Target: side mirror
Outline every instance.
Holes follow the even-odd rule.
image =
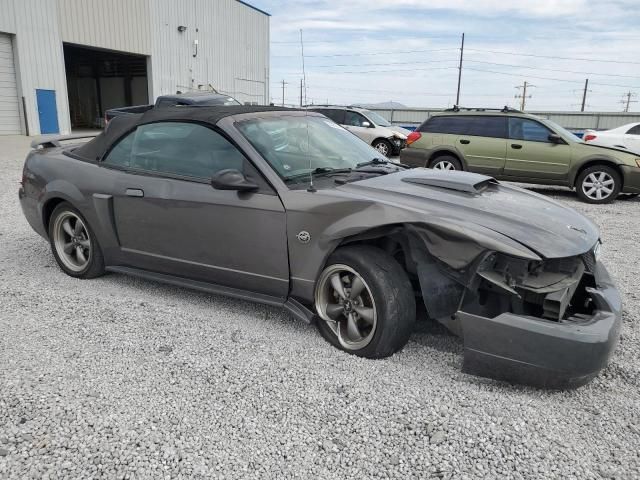
[[[562,138],[562,137],[557,134],[549,134],[548,139],[551,143],[560,144],[564,144],[565,142]]]
[[[361,126],[366,128],[370,128],[372,126],[370,122],[366,121],[362,122]]]
[[[259,186],[246,178],[241,172],[235,169],[226,169],[218,172],[211,177],[211,183],[212,187],[218,190],[233,190],[243,192],[255,191],[259,189]]]

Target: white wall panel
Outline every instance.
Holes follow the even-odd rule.
[[[147,55],[151,53],[149,10],[149,0],[58,0],[58,16],[62,41],[82,45]]]
[[[63,49],[57,20],[57,0],[16,0],[14,4],[16,27],[16,33],[14,54],[17,58],[18,70],[17,74],[19,95],[25,96],[26,111],[29,133],[33,135],[40,132],[39,122],[36,101],[36,89],[46,89],[55,90],[56,98],[59,128],[61,133],[70,133],[70,126],[67,91],[64,67]]]
[[[217,90],[234,96],[241,101],[268,102],[269,38],[269,17],[235,0],[156,0],[150,3],[150,12],[152,31],[152,72],[153,98],[164,94],[197,89],[200,84],[205,88],[210,84]],[[180,33],[177,26],[185,26],[186,30]],[[196,57],[194,43],[198,41]]]
[[[0,0],[0,32],[11,33],[16,33],[15,19],[14,6],[14,0]]]

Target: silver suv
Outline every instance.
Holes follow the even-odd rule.
[[[386,157],[397,156],[406,145],[407,136],[411,133],[409,130],[391,124],[379,114],[363,108],[338,106],[311,106],[309,110],[321,113],[351,132],[364,141],[371,145]]]

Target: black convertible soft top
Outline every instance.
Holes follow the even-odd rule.
[[[119,116],[113,119],[105,130],[92,140],[73,151],[73,155],[92,161],[99,161],[112,144],[124,134],[135,129],[139,125],[161,121],[195,121],[214,125],[223,118],[235,115],[276,111],[291,112],[302,110],[275,106],[261,106],[235,105],[233,106],[181,106],[161,108],[154,108],[144,113]]]

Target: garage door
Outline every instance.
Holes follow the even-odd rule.
[[[21,133],[20,125],[19,108],[16,80],[11,39],[8,35],[0,33],[0,135],[17,134]]]

